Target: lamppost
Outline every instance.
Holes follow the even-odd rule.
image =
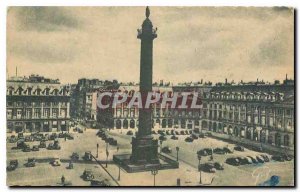
[[[163,140],[160,140],[160,154],[162,151],[162,146]]]
[[[201,183],[202,185],[201,174],[201,155],[198,154],[198,158],[199,162],[198,167],[200,176],[199,174],[200,177],[199,180],[200,185]]]
[[[154,177],[154,187],[155,185],[155,177],[158,173],[158,170],[157,169],[153,169],[152,171],[151,169],[151,173]]]
[[[118,181],[120,181],[120,170],[121,166],[120,165],[120,161],[119,163],[119,170]]]
[[[179,147],[177,145],[176,149],[177,153],[177,163],[179,159],[179,157],[178,159]]]
[[[110,151],[106,150],[106,169],[108,165],[108,160],[109,152]]]
[[[97,142],[97,151],[96,158],[98,158],[98,152],[99,144]]]

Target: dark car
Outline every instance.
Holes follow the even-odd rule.
[[[30,152],[31,150],[30,146],[28,144],[24,144],[23,151],[24,152]]]
[[[39,151],[39,146],[38,145],[34,145],[32,148],[32,151]]]
[[[198,139],[198,136],[195,134],[191,134],[191,137],[194,139]]]
[[[171,134],[174,135],[175,135],[175,131],[173,130],[171,130]]]
[[[285,160],[283,155],[273,155],[272,158],[273,160],[281,162],[284,162]]]
[[[116,139],[112,139],[108,141],[109,144],[115,146],[117,146],[117,140]]]
[[[133,135],[133,132],[130,130],[125,134],[129,135]]]
[[[252,162],[256,164],[257,163],[258,163],[257,159],[251,156],[246,156],[251,159]]]
[[[18,139],[13,135],[9,138],[9,143],[13,143],[17,142]]]
[[[244,165],[249,164],[249,160],[245,157],[237,157],[237,158],[240,163],[240,165]]]
[[[265,162],[269,162],[270,160],[268,156],[264,154],[261,154],[263,155],[259,155],[264,159]]]
[[[189,130],[188,133],[191,134],[194,132],[191,130]]]
[[[80,154],[73,152],[71,156],[71,159],[74,160],[79,160],[79,155]]]
[[[53,143],[49,143],[47,149],[49,150],[53,150]]]
[[[185,135],[186,134],[184,130],[180,131],[181,136],[182,135]]]
[[[176,136],[177,135],[180,135],[179,131],[175,131]]]
[[[24,134],[22,133],[18,133],[18,137],[17,135],[18,139],[24,139]]]
[[[82,129],[78,129],[78,133],[83,133],[83,130]]]
[[[224,147],[223,149],[225,153],[233,153],[233,150],[228,147]]]
[[[91,169],[85,169],[82,176],[83,180],[88,181],[90,181],[94,179],[94,177],[93,173]]]
[[[30,142],[34,141],[33,137],[31,136],[25,136],[25,142]]]
[[[26,145],[24,139],[21,139],[17,141],[17,149],[23,149]]]
[[[206,151],[208,155],[212,155],[213,153],[213,152],[212,148],[203,148],[205,149],[202,149]]]
[[[199,138],[206,138],[205,134],[201,133],[199,134]]]
[[[74,136],[69,133],[65,133],[65,135],[66,139],[70,140],[74,140]]]
[[[64,138],[65,137],[64,133],[59,133],[58,136],[58,138]]]
[[[212,155],[212,149],[208,148],[205,148],[200,150],[196,153],[199,155],[204,156]]]
[[[174,135],[173,136],[172,134],[171,139],[176,140],[178,140],[178,137]]]
[[[213,153],[218,154],[225,154],[225,151],[221,148],[215,148],[213,151]]]
[[[291,161],[293,158],[293,156],[291,155],[284,154],[283,156],[284,160],[289,161]]]
[[[11,171],[15,170],[18,166],[18,160],[11,160],[9,163],[8,167],[7,165],[7,171]]]
[[[161,135],[160,137],[159,135],[159,140],[166,141],[167,139],[165,136]]]
[[[54,140],[58,137],[56,133],[52,133],[50,136],[49,140]]]
[[[191,137],[187,137],[185,140],[185,142],[193,142],[194,139]]]
[[[240,160],[239,162],[238,158],[230,157],[232,158],[227,158],[226,161],[227,164],[235,166],[239,166],[240,164]]]
[[[60,147],[58,140],[55,140],[53,144],[53,149],[56,150],[60,150],[61,149],[61,145]]]
[[[162,150],[163,153],[171,153],[172,151],[172,149],[171,148],[166,146],[167,147],[163,147]]]
[[[199,165],[198,169],[205,172],[211,173],[215,173],[216,171],[216,167],[215,169],[214,163],[207,163]]]
[[[188,135],[189,133],[188,129],[187,131],[186,129],[185,134]]]
[[[166,135],[170,135],[171,134],[169,130],[167,130],[166,133]]]
[[[256,155],[256,160],[260,163],[264,163],[265,162],[263,158],[264,157],[262,157],[258,155],[257,157]]]
[[[84,160],[88,161],[92,161],[92,155],[90,151],[89,151],[85,152],[85,153],[83,157]]]
[[[244,151],[244,147],[242,146],[236,146],[235,145],[234,150],[239,151]]]
[[[25,165],[27,167],[35,167],[36,163],[36,162],[35,158],[28,158],[27,164],[26,162]]]
[[[224,167],[222,163],[216,162],[215,161],[214,166],[217,170],[224,170]]]
[[[263,152],[263,148],[260,146],[258,147],[254,147],[250,148],[254,151],[261,152]]]

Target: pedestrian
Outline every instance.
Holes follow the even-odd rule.
[[[211,161],[213,161],[213,155],[211,155],[210,158]]]
[[[65,182],[65,178],[63,174],[61,178],[61,183],[64,184]]]
[[[117,146],[117,153],[119,150],[119,146]]]

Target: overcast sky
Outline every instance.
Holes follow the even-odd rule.
[[[175,83],[186,81],[197,81],[202,80],[215,82],[222,81],[226,78],[237,81],[252,81],[258,79],[272,82],[276,79],[284,80],[286,72],[293,79],[294,67],[294,13],[292,9],[282,8],[188,7],[150,7],[151,14],[150,18],[154,26],[158,28],[158,38],[154,40],[153,80],[157,82],[161,79]],[[138,82],[139,74],[140,40],[136,38],[137,32],[145,18],[145,7],[9,7],[7,18],[7,69],[9,76],[15,75],[15,68],[18,67],[18,75],[27,76],[34,73],[53,78],[59,78],[62,83],[74,83],[80,78],[116,79],[123,82],[133,81]]]

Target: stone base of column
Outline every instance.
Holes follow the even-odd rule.
[[[151,138],[137,138],[133,137],[132,140],[132,154],[130,158],[131,162],[135,164],[159,164],[158,151],[158,141]]]

